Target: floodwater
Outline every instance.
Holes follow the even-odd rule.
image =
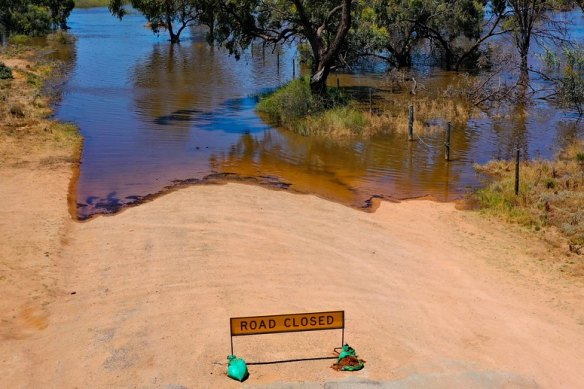
[[[404,134],[380,135],[367,139],[339,141],[316,137],[306,137],[272,127],[255,113],[256,95],[284,83],[292,78],[295,51],[290,48],[278,54],[257,45],[238,61],[220,49],[207,47],[202,33],[194,31],[193,38],[176,45],[169,45],[164,34],[157,37],[144,27],[145,21],[141,15],[129,15],[120,22],[103,9],[74,10],[70,20],[71,31],[78,38],[71,77],[63,87],[63,95],[55,114],[60,120],[76,122],[85,138],[77,190],[78,218],[84,219],[96,214],[116,212],[122,207],[159,192],[182,181],[195,182],[211,175],[224,175],[255,178],[357,207],[363,206],[372,195],[398,199],[430,195],[438,200],[453,200],[482,182],[471,165],[497,158],[510,159],[518,146],[525,158],[552,157],[566,141],[583,135],[584,129],[575,112],[554,109],[540,101],[528,109],[528,115],[515,115],[512,109],[500,116],[479,115],[452,130],[452,162],[444,161],[444,132],[435,132],[411,143]],[[382,106],[386,81],[381,74],[342,75],[338,82],[349,91],[374,89],[376,106]],[[439,71],[421,72],[418,76],[427,88],[442,88],[452,75]],[[330,78],[331,84],[336,85],[335,75]],[[301,70],[295,66],[296,76]]]

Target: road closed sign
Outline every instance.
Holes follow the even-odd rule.
[[[261,316],[230,318],[231,331],[231,336],[237,336],[303,331],[344,329],[344,311],[332,311],[328,312],[323,312]]]

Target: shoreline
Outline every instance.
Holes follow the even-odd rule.
[[[280,181],[276,178],[260,176],[243,176],[233,173],[212,173],[200,179],[193,179],[177,180],[171,185],[165,187],[155,193],[145,195],[133,202],[114,207],[104,212],[96,213],[91,214],[85,217],[79,217],[77,213],[76,192],[76,184],[70,187],[70,197],[74,201],[70,205],[70,213],[72,218],[77,222],[83,223],[88,222],[100,217],[106,217],[115,216],[124,212],[129,209],[148,203],[172,193],[186,188],[211,185],[223,185],[234,183],[260,187],[276,191],[283,191],[297,195],[303,195],[314,196],[325,201],[329,201],[353,209],[369,213],[375,212],[379,207],[382,202],[399,203],[404,201],[427,200],[433,201],[439,203],[458,203],[464,199],[460,198],[444,201],[440,201],[433,196],[428,194],[424,195],[400,198],[394,197],[386,197],[382,195],[372,195],[363,202],[361,206],[347,204],[342,202],[313,193],[306,192],[290,188],[293,184]],[[74,179],[77,180],[80,172],[77,169],[74,173]]]

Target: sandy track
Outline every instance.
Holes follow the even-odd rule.
[[[46,277],[53,279],[43,318],[44,328],[34,328],[21,319],[6,327],[0,347],[0,368],[7,387],[96,388],[119,387],[194,388],[235,387],[239,385],[224,376],[226,357],[229,352],[228,318],[239,316],[345,309],[348,341],[367,362],[366,369],[353,375],[360,379],[385,381],[387,387],[524,387],[571,388],[583,387],[582,351],[584,347],[583,287],[574,281],[557,278],[536,260],[549,255],[542,245],[516,232],[511,233],[472,214],[455,210],[454,205],[419,201],[397,204],[385,203],[372,215],[312,197],[272,191],[252,186],[230,184],[186,188],[114,216],[80,224],[69,221],[54,225],[60,233],[48,240],[58,246]],[[249,361],[271,361],[290,358],[327,356],[341,340],[338,331],[235,338],[235,353]],[[246,385],[270,385],[289,382],[321,383],[346,379],[349,374],[330,370],[331,360],[250,366],[251,376]],[[9,209],[3,216],[10,219],[19,210]],[[29,225],[43,226],[38,219]],[[54,208],[65,211],[66,203]]]

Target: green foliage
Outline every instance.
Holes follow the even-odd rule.
[[[406,1],[396,0],[383,1],[375,0],[366,2],[358,2],[348,43],[346,57],[366,55],[367,56],[377,56],[383,58],[396,67],[411,66],[412,52],[421,38],[415,22],[415,9],[405,5]]]
[[[51,19],[50,12],[47,7],[33,5],[29,5],[22,11],[24,12],[13,13],[11,23],[13,27],[12,27],[11,31],[30,36],[42,36],[47,34],[51,29]]]
[[[4,63],[0,62],[0,80],[12,79],[13,77],[12,70],[7,66]]]
[[[58,28],[67,29],[66,21],[74,6],[74,0],[0,0],[0,23],[4,26],[8,33],[22,34],[32,36],[43,36]]]

